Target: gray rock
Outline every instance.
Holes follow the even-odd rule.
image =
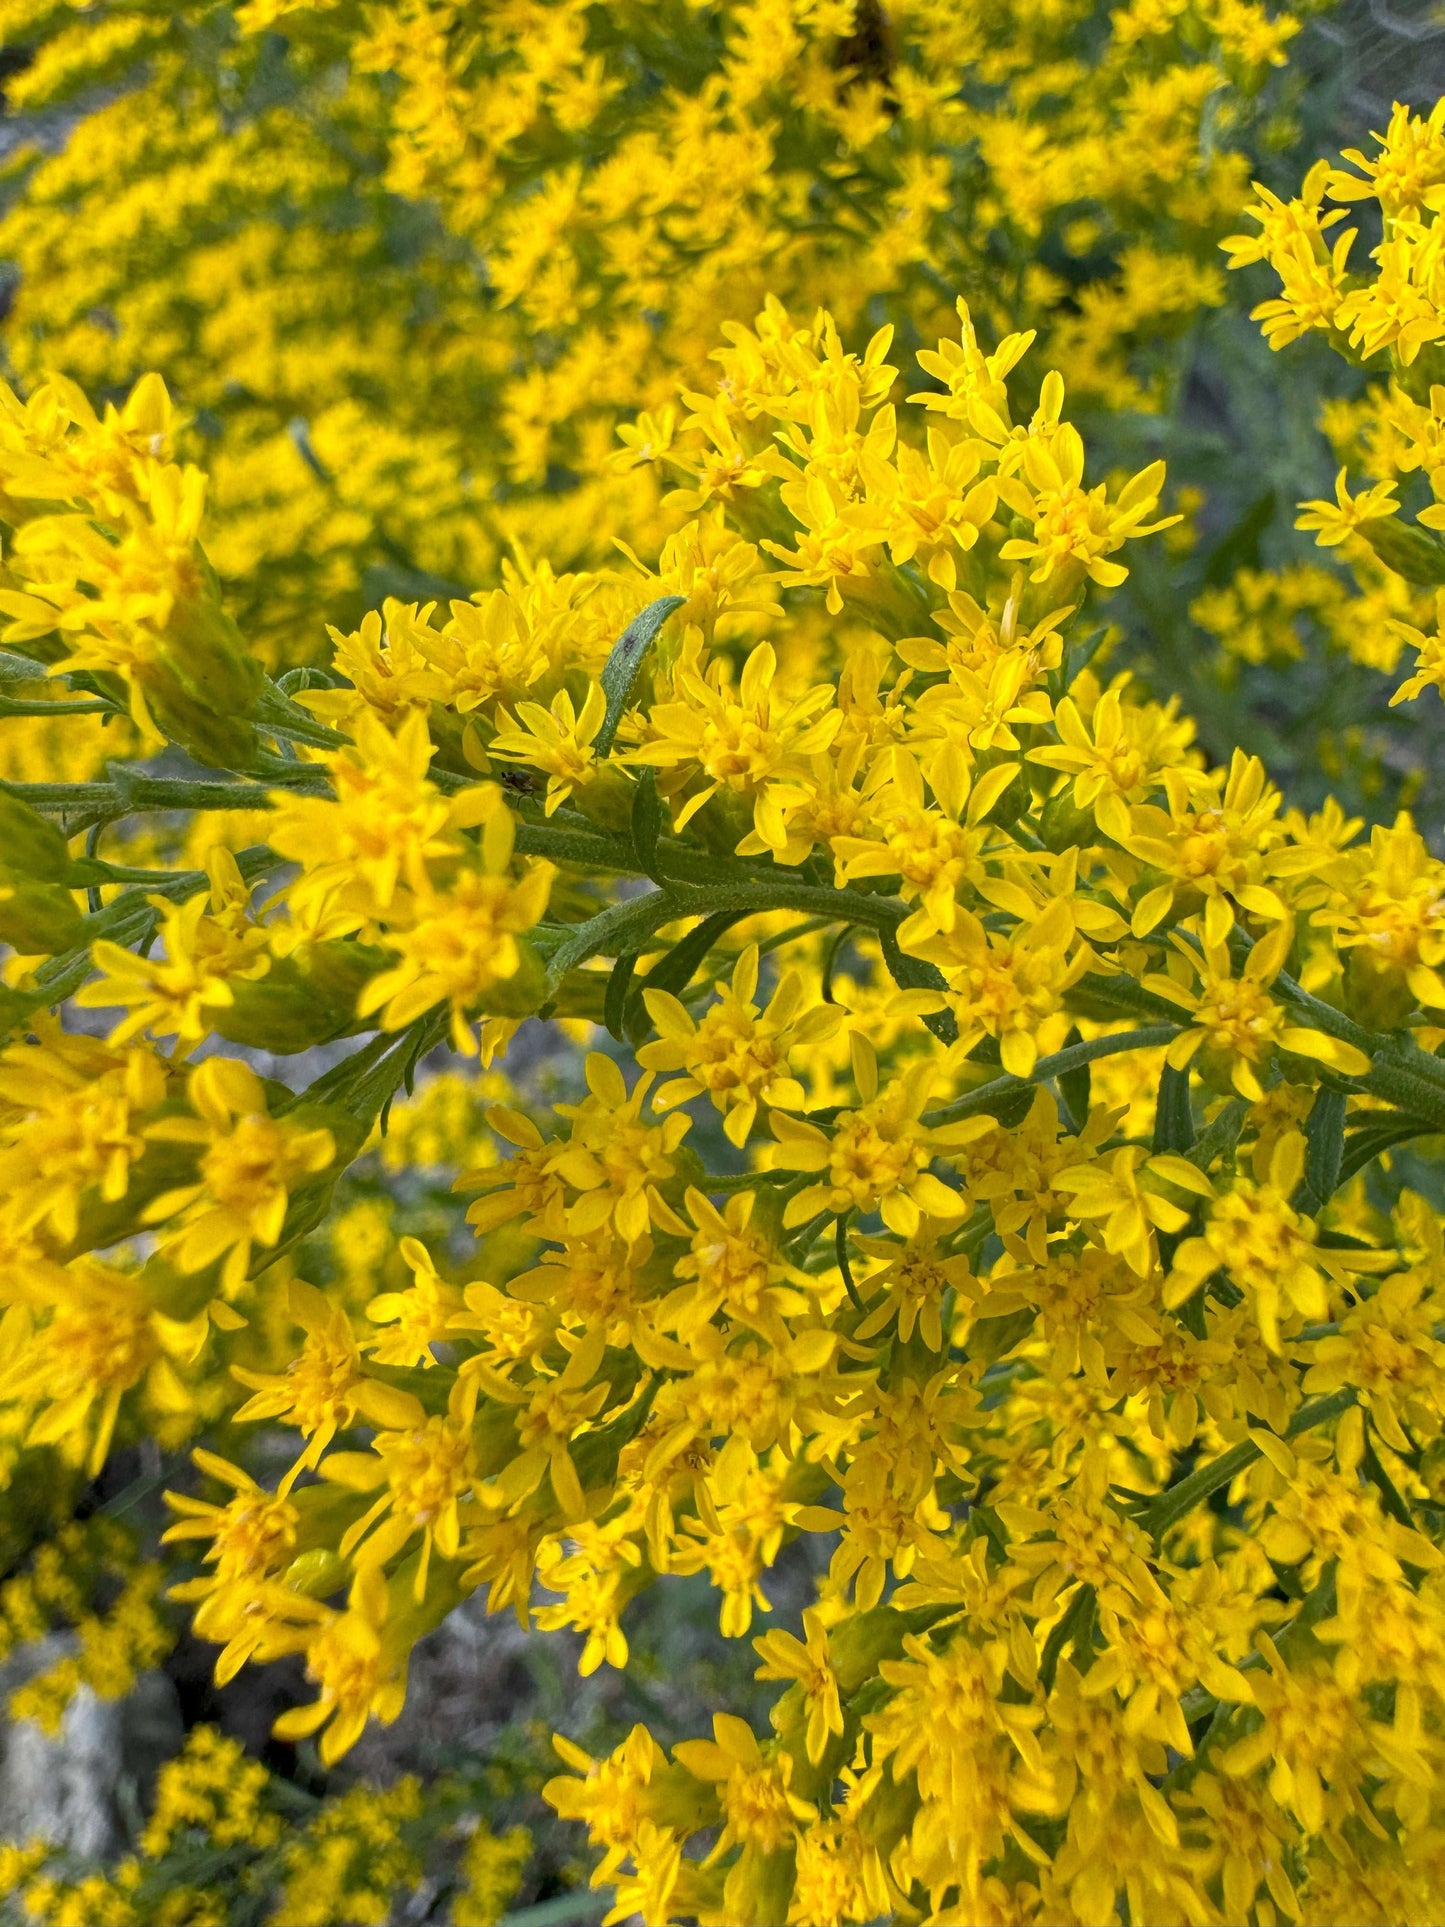
[[[173,1686],[161,1672],[146,1673],[123,1700],[105,1701],[83,1686],[72,1699],[58,1732],[52,1738],[33,1723],[5,1718],[3,1709],[11,1693],[77,1649],[73,1635],[54,1635],[21,1648],[0,1666],[0,1841],[23,1843],[41,1838],[86,1859],[102,1859],[118,1851],[137,1824],[147,1791],[160,1764],[180,1748],[183,1728]]]

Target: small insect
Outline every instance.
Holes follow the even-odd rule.
[[[503,787],[521,795],[534,795],[536,790],[536,780],[531,772],[523,768],[509,767],[502,772],[500,779]]]
[[[841,91],[845,94],[861,80],[879,82],[886,90],[897,62],[896,39],[891,21],[878,0],[859,0],[854,17],[854,31],[838,40],[832,54],[831,65],[846,77]],[[885,112],[894,115],[898,110],[897,102],[886,92],[882,104]]]

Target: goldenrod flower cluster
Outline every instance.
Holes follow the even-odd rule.
[[[643,1588],[706,1572],[725,1636],[751,1639],[776,1698],[767,1732],[726,1711],[668,1754],[643,1726],[601,1760],[565,1739],[548,1799],[587,1828],[618,1919],[766,1922],[1427,1918],[1440,1888],[1442,1243],[1428,1152],[1445,1125],[1445,868],[1407,817],[1367,839],[1340,810],[1290,811],[1256,760],[1211,767],[1184,716],[1103,667],[1089,608],[1165,524],[1162,465],[1095,480],[1058,371],[1033,374],[1028,330],[985,344],[968,303],[905,378],[886,326],[866,339],[773,301],[726,333],[710,383],[680,393],[667,435],[641,447],[672,530],[645,561],[568,574],[520,564],[470,601],[390,603],[336,643],[331,673],[274,682],[229,623],[202,542],[203,479],[172,459],[160,382],[99,413],[58,379],[4,406],[0,466],[16,529],[4,646],[37,693],[77,690],[168,756],[5,791],[9,1042],[4,1051],[5,1394],[23,1439],[91,1471],[136,1435],[196,1436],[213,1415],[285,1429],[287,1464],[267,1480],[200,1442],[166,1539],[192,1562],[174,1593],[218,1650],[217,1677],[294,1654],[313,1693],[275,1726],[329,1765],[404,1706],[411,1649],[466,1596],[583,1637],[582,1671],[628,1664],[627,1606]],[[585,1083],[549,1109],[518,1088],[488,1110],[491,1145],[460,1179],[476,1257],[410,1235],[366,1305],[303,1277],[307,1242],[398,1091],[438,1046],[496,1067],[526,1019],[586,1026]],[[415,1878],[415,1782],[324,1808],[285,1886],[281,1918],[382,1918],[388,1891]],[[796,1634],[770,1625],[769,1570],[802,1535],[821,1541],[818,1591]],[[178,1780],[157,1809],[154,1841],[219,1819]],[[521,1848],[476,1849],[477,1912]],[[241,849],[188,827],[214,812],[257,836]],[[375,1272],[375,1221],[348,1234],[359,1279]],[[306,1051],[342,1040],[333,1067],[306,1081]]]
[[[81,1522],[72,1518],[36,1547],[27,1569],[0,1585],[0,1656],[8,1657],[18,1648],[60,1629],[74,1635],[75,1649],[10,1693],[8,1707],[11,1717],[31,1720],[53,1736],[76,1689],[84,1686],[103,1699],[122,1699],[142,1673],[166,1656],[173,1639],[160,1604],[165,1581],[159,1562],[138,1559],[134,1534],[103,1514]]]
[[[1243,571],[1226,592],[1201,599],[1195,618],[1222,638],[1224,647],[1252,661],[1301,653],[1295,621],[1306,612],[1332,643],[1375,671],[1397,676],[1400,659],[1414,649],[1414,668],[1391,700],[1397,704],[1440,682],[1445,669],[1437,604],[1445,575],[1439,426],[1444,398],[1440,293],[1431,264],[1442,243],[1437,216],[1445,175],[1445,115],[1439,107],[1423,118],[1397,106],[1372,155],[1351,148],[1336,166],[1321,159],[1288,202],[1261,185],[1249,214],[1259,229],[1224,242],[1233,269],[1264,263],[1278,276],[1279,290],[1253,310],[1272,348],[1281,349],[1309,334],[1322,334],[1339,354],[1374,378],[1355,399],[1329,401],[1320,415],[1339,464],[1333,496],[1304,503],[1296,524],[1351,573],[1353,593],[1342,593],[1342,577],[1326,567],[1296,566],[1280,572]],[[1359,240],[1361,222],[1381,239],[1368,250]]]
[[[284,1815],[270,1774],[234,1740],[202,1725],[192,1730],[180,1755],[160,1769],[151,1815],[133,1853],[108,1870],[76,1876],[73,1865],[44,1843],[0,1846],[0,1901],[17,1901],[23,1919],[59,1927],[225,1927],[237,1908],[282,1927],[331,1927],[331,1923],[379,1923],[390,1919],[397,1893],[416,1890],[422,1876],[422,1789],[411,1775],[382,1791],[361,1787],[319,1804],[292,1787]],[[485,1927],[500,1919],[532,1848],[526,1829],[515,1827],[499,1837],[482,1821],[467,1842],[454,1917]]]
[[[677,387],[701,383],[722,322],[748,323],[770,293],[803,315],[826,303],[849,334],[893,318],[915,347],[940,333],[959,291],[993,335],[1043,325],[1073,392],[1113,410],[1159,409],[1172,398],[1180,339],[1226,295],[1216,247],[1244,197],[1253,161],[1291,141],[1300,87],[1284,64],[1317,0],[1289,11],[1250,0],[990,1],[963,11],[940,0],[751,0],[603,5],[594,0],[397,0],[371,6],[3,0],[0,46],[32,57],[6,84],[12,111],[40,116],[87,108],[58,153],[43,138],[8,164],[23,190],[0,219],[0,255],[17,269],[6,351],[27,381],[58,367],[89,389],[123,389],[157,365],[185,403],[221,509],[208,548],[252,643],[288,663],[313,654],[318,609],[350,628],[385,583],[400,595],[467,594],[518,544],[558,566],[607,557],[614,535],[652,547],[666,530],[648,474],[611,468],[619,423],[636,449],[666,434]]]
[[[774,1694],[766,1727],[729,1710],[669,1748],[641,1724],[600,1758],[564,1737],[547,1801],[582,1833],[613,1918],[655,1924],[1432,1921],[1445,1893],[1445,1237],[1445,867],[1422,826],[1291,807],[1255,756],[1214,763],[1182,706],[1111,663],[1110,598],[1188,539],[1186,498],[1119,422],[1170,402],[1170,340],[1226,295],[1217,249],[1279,124],[1299,17],[1242,0],[876,6],[863,0],[174,5],[0,0],[0,44],[34,51],[7,91],[21,113],[86,102],[62,150],[20,156],[0,249],[18,268],[0,418],[0,1420],[7,1645],[70,1626],[78,1648],[9,1707],[52,1728],[79,1684],[114,1698],[167,1650],[170,1609],[216,1649],[216,1681],[287,1658],[309,1682],[274,1732],[326,1770],[403,1711],[413,1649],[465,1599],[577,1641],[583,1675],[629,1666],[633,1601],[705,1574],[720,1627]],[[1258,204],[1230,263],[1278,273],[1259,316],[1274,347],[1313,331],[1381,379],[1324,416],[1344,468],[1299,521],[1334,558],[1212,583],[1193,614],[1238,666],[1288,661],[1321,635],[1385,674],[1413,647],[1400,704],[1445,690],[1445,103]],[[0,1850],[0,1903],[44,1922],[381,1922],[449,1842],[453,1918],[496,1922],[519,1890],[532,1841],[449,1785],[352,1786],[314,1805],[207,1727],[163,1770],[137,1851],[101,1874],[30,1843]],[[166,1571],[93,1500],[139,1444],[167,1455]],[[361,1160],[397,1181],[458,1164],[454,1207],[413,1223],[384,1192],[342,1189]],[[790,1630],[773,1570],[791,1561],[819,1577]],[[1368,199],[1383,225],[1367,270],[1339,228]]]

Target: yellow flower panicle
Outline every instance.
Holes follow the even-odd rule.
[[[275,1726],[330,1767],[404,1708],[411,1651],[467,1596],[582,1636],[582,1670],[629,1664],[628,1606],[643,1588],[706,1573],[726,1638],[754,1635],[760,1679],[780,1688],[765,1733],[729,1710],[668,1752],[641,1726],[603,1759],[563,1740],[553,1808],[586,1828],[614,1921],[1279,1920],[1432,1916],[1445,1673],[1440,1507],[1445,1246],[1427,1187],[1445,1112],[1442,866],[1407,818],[1364,839],[1340,810],[1288,811],[1255,758],[1213,769],[1175,706],[1082,663],[1093,605],[1164,525],[1161,467],[1095,480],[1057,370],[1032,385],[1031,336],[957,307],[914,409],[896,410],[890,338],[771,300],[632,435],[624,462],[677,484],[621,568],[559,575],[523,552],[475,601],[391,603],[346,631],[316,685],[202,671],[234,645],[200,542],[202,491],[165,448],[156,386],[101,420],[61,386],[5,409],[16,579],[9,646],[214,766],[136,761],[17,795],[15,876],[49,887],[57,944],[7,964],[0,1088],[6,1437],[87,1479],[138,1436],[197,1444],[166,1538],[196,1561],[174,1594],[218,1651],[217,1676],[290,1657],[313,1693]],[[476,1251],[333,1207],[335,1186],[432,1051],[501,1059],[526,1019],[588,1045],[577,1085],[549,1107],[525,1084],[457,1127]],[[837,45],[851,8],[728,13],[729,132],[710,168],[745,167],[784,28],[835,136],[865,146],[906,113],[945,111],[906,59],[877,76]],[[282,1918],[378,1918],[419,1877],[417,1784],[346,1793],[284,1847]],[[562,171],[510,226],[489,135],[464,122],[449,155],[470,228],[498,224],[497,299],[566,332],[581,269],[559,240],[609,172]],[[1435,126],[1403,117],[1374,161],[1263,210],[1266,239],[1321,281],[1325,190],[1433,214]],[[253,1781],[210,1739],[190,1788],[166,1781],[149,1844],[269,1822]],[[604,110],[616,76],[563,34],[550,79],[519,53],[525,123]],[[1342,486],[1314,525],[1398,570],[1435,540],[1429,520],[1390,547],[1388,494]],[[1435,339],[1418,315],[1389,339],[1349,288],[1323,327],[1399,361],[1401,394]],[[523,1847],[478,1831],[467,1851],[468,1917],[504,1905]],[[196,868],[161,830],[245,805],[257,841]],[[818,1582],[796,1633],[776,1624],[770,1568],[807,1534]],[[200,1441],[212,1421],[288,1434],[275,1483]],[[1239,5],[1206,21],[1239,61],[1274,62],[1286,24]],[[368,14],[367,60],[422,88],[414,20]],[[111,861],[85,831],[130,817],[157,824],[153,868]],[[424,115],[385,154],[398,194],[439,178]],[[263,1065],[228,1033],[273,990],[288,1021]],[[1132,138],[1167,143],[1177,80],[1137,104]],[[45,1911],[71,1901],[24,1855],[6,1874]],[[46,1012],[118,1008],[106,1043]],[[1389,272],[1426,299],[1416,235]],[[430,84],[503,97],[454,60]],[[332,1224],[335,1289],[303,1278]]]

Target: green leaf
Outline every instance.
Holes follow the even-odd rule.
[[[1157,1099],[1152,1148],[1156,1154],[1165,1152],[1186,1154],[1196,1140],[1190,1095],[1190,1072],[1188,1067],[1177,1070],[1167,1064],[1162,1069]]]
[[[1324,1086],[1319,1091],[1306,1123],[1305,1131],[1307,1146],[1305,1181],[1318,1206],[1323,1206],[1339,1186],[1343,1161],[1345,1126],[1348,1099],[1344,1093]]]
[[[1394,1113],[1365,1113],[1368,1121],[1350,1131],[1343,1152],[1337,1186],[1346,1182],[1383,1152],[1414,1137],[1437,1134],[1441,1128],[1438,1122],[1398,1112]]]
[[[1059,1074],[1057,1080],[1058,1089],[1067,1109],[1074,1134],[1078,1134],[1087,1124],[1091,1103],[1091,1066],[1085,1062]],[[1064,1048],[1083,1042],[1079,1029],[1075,1025],[1069,1033]]]
[[[706,917],[682,938],[656,962],[629,1000],[628,1034],[634,1042],[640,1041],[647,1020],[641,992],[647,990],[664,990],[676,996],[685,988],[720,938],[730,927],[754,913],[746,908],[717,911]]]
[[[605,993],[603,1019],[606,1030],[619,1042],[625,1041],[624,1020],[626,1007],[638,958],[638,952],[631,952],[618,958],[609,977]]]
[[[1368,1480],[1375,1485],[1380,1494],[1385,1511],[1399,1523],[1414,1531],[1416,1523],[1406,1501],[1402,1497],[1379,1457],[1372,1435],[1372,1428],[1367,1424],[1365,1429],[1362,1468]]]
[[[885,927],[879,929],[878,936],[885,963],[895,982],[903,989],[921,988],[940,989],[945,988],[945,980],[936,965],[900,951],[894,931]],[[946,1045],[952,1045],[958,1038],[957,1020],[950,1009],[926,1015],[922,1022]]]
[[[1094,1586],[1086,1584],[1081,1586],[1063,1615],[1049,1633],[1040,1662],[1039,1677],[1046,1691],[1052,1691],[1059,1661],[1066,1645],[1072,1645],[1091,1630],[1095,1599]]]
[[[1199,1135],[1191,1149],[1191,1159],[1206,1175],[1216,1158],[1232,1159],[1244,1123],[1248,1107],[1242,1099],[1230,1099],[1215,1119]]]
[[[642,870],[657,881],[662,881],[657,872],[657,848],[662,822],[662,807],[657,788],[655,771],[645,765],[640,772],[633,799],[630,828],[633,847]]]
[[[1406,524],[1394,517],[1367,521],[1359,525],[1358,531],[1384,564],[1407,581],[1420,586],[1436,586],[1445,584],[1445,545],[1424,529]]]
[[[1036,1087],[1032,1083],[1021,1082],[1016,1089],[1003,1091],[988,1105],[989,1112],[1004,1130],[1015,1130],[1028,1115],[1033,1105]]]
[[[1077,677],[1088,665],[1108,634],[1107,626],[1102,625],[1066,649],[1062,673],[1062,684],[1066,691]]]
[[[647,651],[669,616],[685,602],[686,598],[674,595],[659,598],[648,605],[634,618],[613,648],[599,679],[607,704],[605,717],[594,743],[595,754],[601,758],[610,752],[623,714],[627,708],[638,672]]]
[[[752,913],[745,910],[730,909],[716,912],[705,918],[682,938],[653,965],[646,980],[646,988],[666,990],[676,995],[686,987],[699,967],[721,937],[732,926]]]
[[[0,682],[11,682],[24,683],[46,680],[48,673],[48,665],[17,652],[0,649]]]

